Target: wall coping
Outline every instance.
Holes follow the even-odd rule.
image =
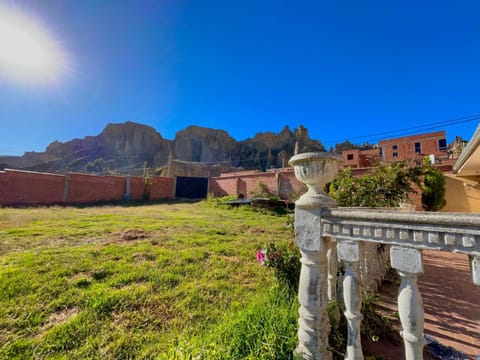
[[[0,173],[12,172],[23,173],[33,174],[42,175],[57,176],[62,177],[66,176],[63,174],[59,174],[44,172],[40,172],[24,170],[14,169],[9,168],[5,168],[2,172],[1,170]]]
[[[456,213],[439,213],[393,210],[356,208],[325,208],[321,210],[322,226],[322,235],[336,238],[341,240],[362,241],[399,245],[412,248],[441,250],[461,253],[473,256],[480,256],[480,214]]]

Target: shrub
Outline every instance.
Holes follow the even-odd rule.
[[[296,291],[298,287],[301,266],[300,259],[300,253],[297,247],[295,247],[293,241],[287,245],[278,245],[271,241],[264,250],[259,250],[257,253],[257,259],[261,264],[274,269],[276,278],[280,286],[285,286],[290,289]]]
[[[357,177],[353,176],[351,170],[347,168],[338,174],[336,178],[328,187],[328,192],[337,202],[341,206],[382,207],[398,207],[402,202],[407,202],[409,194],[417,193],[416,188],[420,188],[423,208],[428,211],[437,211],[445,205],[445,179],[442,173],[426,158],[421,164],[411,167],[404,160],[387,164],[381,164],[370,170],[367,174]]]
[[[423,166],[423,179],[424,177],[421,200],[422,199],[422,207],[427,211],[437,211],[446,205],[445,196],[445,178],[443,174],[434,166],[428,161],[424,161]]]

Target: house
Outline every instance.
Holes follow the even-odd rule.
[[[342,151],[343,165],[345,167],[349,167],[353,169],[362,168],[369,168],[374,166],[379,159],[380,152],[378,148],[371,149],[363,150],[358,149],[354,149],[346,150]]]
[[[446,140],[446,131],[439,131],[437,132],[427,133],[384,140],[380,140],[378,145],[372,149],[361,150],[359,149],[351,149],[342,151],[343,163],[343,167],[349,167],[353,169],[364,169],[359,171],[362,173],[367,169],[376,165],[377,162],[391,162],[399,160],[413,160],[420,161],[427,156],[432,157],[437,165],[451,165],[455,162],[450,158],[454,158],[452,149],[449,150]],[[457,141],[452,148],[457,149],[461,149],[462,141],[458,137]],[[450,170],[450,166],[446,169],[441,171]]]
[[[428,156],[432,155],[438,158],[448,158],[448,150],[445,131],[439,131],[437,132],[427,133],[416,135],[379,141],[380,156],[384,161],[389,162],[400,160],[420,160]]]
[[[479,125],[470,141],[463,151],[453,167],[453,171],[449,174],[445,174],[446,178],[446,198],[447,204],[441,211],[460,212],[480,212],[480,125]]]

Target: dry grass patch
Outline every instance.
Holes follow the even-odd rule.
[[[145,231],[137,229],[128,229],[120,231],[114,233],[114,235],[117,241],[131,241],[135,240],[144,239],[148,237],[148,233]]]
[[[79,314],[79,310],[76,306],[72,308],[66,308],[58,311],[50,315],[50,316],[46,323],[40,328],[35,337],[40,338],[49,330],[54,327],[65,323],[70,320],[74,318]]]
[[[160,303],[156,301],[148,301],[141,304],[136,304],[129,306],[129,311],[114,311],[111,315],[112,321],[112,325],[117,328],[128,329],[143,327],[154,326],[160,328],[165,328],[179,316],[170,305],[166,303]]]

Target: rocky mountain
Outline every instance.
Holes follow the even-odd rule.
[[[296,153],[312,151],[324,151],[324,148],[320,141],[310,139],[307,129],[300,125],[299,127],[292,132],[286,125],[281,132],[277,134],[271,132],[257,133],[253,138],[242,141],[238,143],[238,154],[240,161],[239,165],[244,168],[249,169],[261,169],[263,170],[273,168],[286,167],[289,158]]]
[[[196,126],[190,126],[185,129],[176,133],[175,139],[173,141],[174,154],[176,159],[194,162],[206,162],[211,163],[215,162],[228,163],[232,162],[236,156],[237,148],[237,141],[229,135],[226,131],[200,127]]]
[[[143,174],[145,168],[157,169],[165,166],[171,160],[208,164],[217,166],[264,170],[269,168],[287,166],[287,161],[295,152],[316,151],[325,151],[320,141],[310,139],[307,128],[300,126],[292,132],[287,126],[278,134],[270,132],[258,133],[254,137],[238,142],[225,131],[195,126],[190,126],[178,132],[173,140],[164,139],[154,128],[133,122],[127,122],[120,124],[108,124],[99,135],[76,139],[63,143],[54,140],[43,152],[27,152],[22,156],[0,157],[0,168],[12,168],[35,171],[58,173],[73,172],[96,173],[114,173],[138,175]]]

